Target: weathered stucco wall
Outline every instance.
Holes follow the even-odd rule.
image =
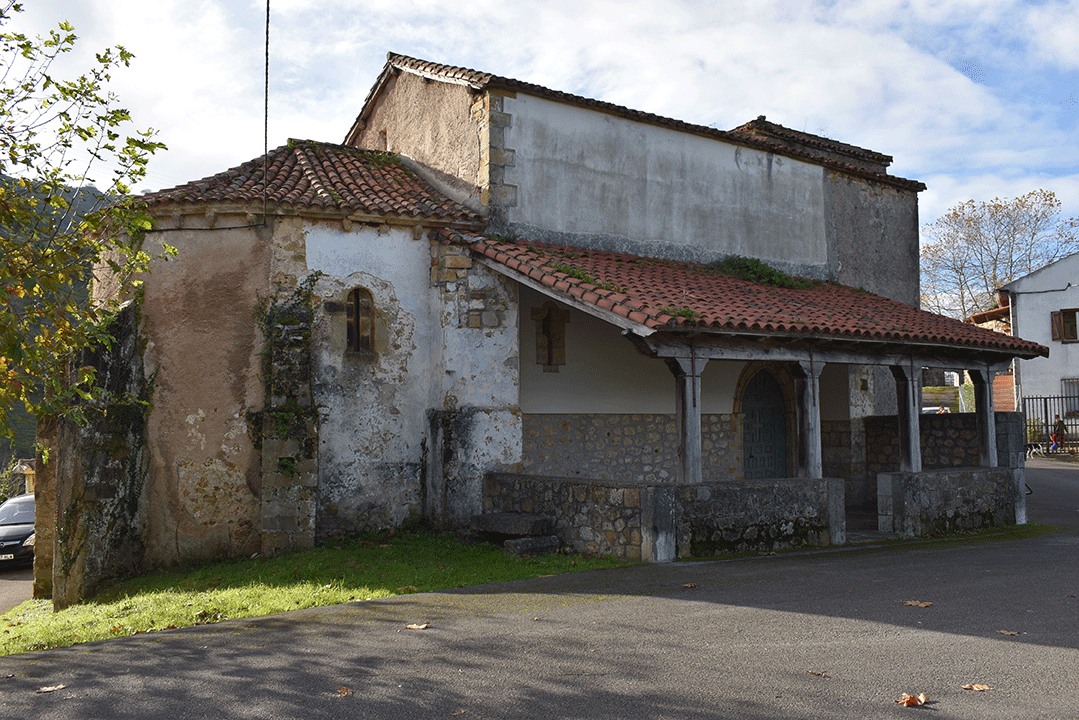
[[[147,465],[146,418],[150,394],[140,359],[137,306],[130,302],[111,322],[108,331],[113,340],[109,347],[95,346],[84,350],[72,366],[95,368],[95,383],[101,394],[96,400],[83,403],[85,424],[64,417],[41,424],[40,442],[49,449],[49,461],[42,464],[43,481],[38,495],[48,495],[39,506],[36,524],[35,597],[52,597],[54,608],[58,610],[91,597],[107,581],[146,570]]]
[[[305,239],[308,270],[324,273],[314,289],[320,303],[313,332],[315,399],[320,411],[319,494],[318,537],[399,525],[426,516],[441,525],[462,525],[482,509],[482,476],[488,470],[518,466],[521,457],[520,416],[518,409],[516,290],[512,284],[471,261],[466,249],[432,244],[423,232],[409,228],[356,228],[346,233],[337,226],[325,224],[309,227]],[[344,301],[349,290],[359,287],[370,291],[375,307],[375,348],[370,354],[347,351]]]
[[[261,334],[254,318],[258,298],[271,295],[269,229],[209,229],[205,216],[184,216],[182,230],[168,233],[168,242],[179,250],[177,258],[156,261],[146,279],[142,326],[146,375],[153,380],[153,404],[148,423],[150,468],[147,552],[152,563],[160,565],[211,557],[250,554],[259,549],[259,454],[252,441],[245,412],[263,407],[264,384]],[[219,215],[215,221],[218,228],[250,224],[246,215]]]
[[[792,159],[526,95],[504,99],[505,149],[513,151],[514,163],[504,169],[505,183],[516,188],[515,202],[505,208],[508,225],[524,237],[684,260],[709,261],[732,254],[756,257],[783,269],[823,278],[828,260],[822,167]]]
[[[825,196],[828,242],[831,255],[829,264],[836,269],[835,281],[846,285],[863,288],[870,292],[915,306],[920,303],[919,235],[917,193],[828,171],[825,186]]]
[[[363,128],[351,143],[357,147],[395,152],[421,164],[415,168],[438,189],[453,199],[479,211],[486,204],[481,192],[487,185],[488,119],[486,95],[473,95],[466,86],[440,82],[430,82],[408,72],[400,72],[390,76],[383,91],[376,100]]]

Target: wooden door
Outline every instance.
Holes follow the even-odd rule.
[[[742,407],[744,415],[744,476],[746,480],[783,478],[787,477],[786,428],[785,405],[781,389],[771,374],[761,370],[748,383],[743,394]]]

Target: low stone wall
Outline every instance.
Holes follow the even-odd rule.
[[[977,466],[980,460],[975,413],[950,413],[941,415],[925,414],[920,416],[922,463],[923,469],[945,469]],[[872,478],[883,472],[895,472],[899,466],[898,420],[895,416],[873,416],[865,418],[867,458],[867,474]],[[1025,458],[1022,413],[996,412],[995,417],[998,465],[1004,467],[1022,467]]]
[[[678,529],[678,553],[680,557],[696,557],[750,550],[772,550],[810,545],[826,546],[845,543],[844,481],[840,479],[805,479],[797,478],[751,483],[716,483],[677,487],[676,492],[680,514]]]
[[[484,490],[484,513],[513,512],[548,514],[556,518],[556,533],[563,542],[580,552],[591,554],[608,554],[628,560],[642,560],[642,492],[648,495],[650,488],[643,484],[630,486],[595,479],[492,473],[486,476]]]
[[[491,473],[485,479],[485,512],[522,512],[554,515],[557,535],[568,545],[587,554],[608,554],[628,560],[661,560],[747,550],[766,550],[844,542],[843,480],[788,479],[764,482],[724,482],[687,486],[618,482],[600,479]]]
[[[1015,524],[1019,516],[1017,508],[1025,505],[1023,474],[1021,469],[972,467],[907,473],[881,473],[877,478],[879,530],[906,538],[943,534],[991,526]]]
[[[526,414],[523,418],[524,441],[523,450],[523,468],[527,473],[543,476],[580,477],[623,482],[644,482],[658,484],[675,481],[678,441],[674,416],[662,414]],[[719,481],[743,479],[742,438],[742,418],[740,414],[704,414],[702,418],[702,450],[704,479]]]

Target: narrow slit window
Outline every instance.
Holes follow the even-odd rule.
[[[356,288],[349,292],[346,302],[347,326],[347,346],[349,351],[356,352],[372,352],[374,347],[373,339],[374,327],[374,303],[370,292],[362,288]]]

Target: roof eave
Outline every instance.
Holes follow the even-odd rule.
[[[918,355],[935,355],[941,352],[948,352],[969,355],[993,356],[1000,360],[1017,358],[1026,360],[1049,356],[1049,349],[1038,344],[1038,351],[1033,350],[998,348],[941,342],[912,341],[899,338],[879,338],[817,333],[773,333],[691,326],[673,326],[665,328],[658,328],[652,331],[674,336],[681,335],[700,335],[720,338],[727,337],[761,342],[770,341],[784,343],[793,343],[811,341],[849,345],[910,348],[924,350]]]
[[[264,214],[276,217],[297,217],[322,220],[349,220],[358,223],[401,225],[422,225],[426,227],[477,230],[486,226],[486,220],[482,218],[471,219],[422,216],[370,214],[337,209],[331,209],[283,204],[263,204],[257,201],[248,203],[186,202],[178,201],[167,203],[157,203],[146,208],[152,217],[164,217],[204,215],[211,213],[218,215],[251,215],[260,216]]]

